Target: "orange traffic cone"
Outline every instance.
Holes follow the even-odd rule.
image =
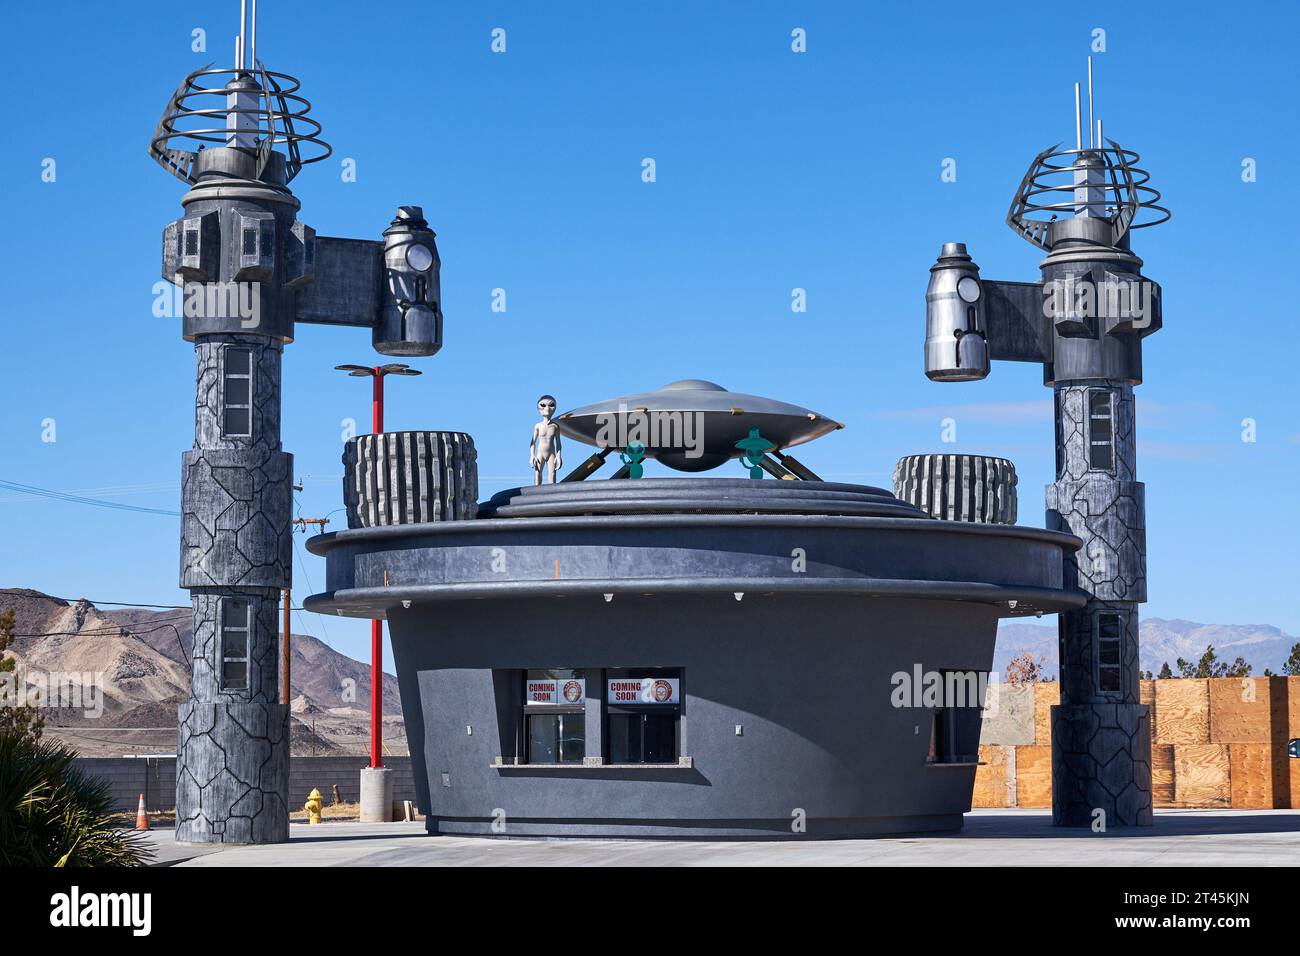
[[[150,830],[148,813],[146,809],[144,795],[140,793],[135,830]]]

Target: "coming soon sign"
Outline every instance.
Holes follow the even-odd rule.
[[[525,702],[529,704],[561,704],[565,705],[580,704],[586,701],[585,678],[566,678],[564,679],[528,679],[525,683]]]
[[[611,704],[635,705],[680,704],[679,678],[651,678],[607,679],[607,702]]]

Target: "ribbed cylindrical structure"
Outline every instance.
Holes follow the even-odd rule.
[[[1013,462],[1002,458],[956,454],[908,455],[897,462],[893,477],[894,496],[921,509],[937,519],[1013,525],[1017,517],[1017,478]]]
[[[470,435],[461,432],[408,431],[358,436],[347,443],[344,450],[344,495],[349,529],[470,519],[476,518],[478,493],[476,448]]]

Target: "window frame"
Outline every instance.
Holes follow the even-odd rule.
[[[223,345],[221,358],[220,421],[222,438],[253,440],[254,425],[253,406],[255,365],[252,345]],[[243,380],[247,382],[247,401],[243,403],[229,402],[227,394],[228,383],[232,380]],[[247,414],[247,428],[245,432],[235,432],[228,427],[228,412],[233,409],[243,409]],[[230,372],[229,367],[229,356],[232,351],[244,352],[248,358],[248,372]]]
[[[1116,469],[1115,426],[1116,414],[1116,406],[1114,393],[1108,389],[1098,388],[1091,388],[1086,391],[1085,411],[1087,426],[1087,465],[1089,471],[1114,474]],[[1104,441],[1094,440],[1094,424],[1097,420],[1107,422],[1110,436]],[[1104,447],[1107,451],[1109,464],[1104,466],[1096,465],[1093,450]],[[1098,397],[1104,397],[1106,401],[1106,412],[1105,416],[1094,414],[1094,400]]]
[[[1125,612],[1117,610],[1096,609],[1093,614],[1092,623],[1093,677],[1096,693],[1107,698],[1122,698],[1124,691],[1124,639],[1127,625]],[[1102,642],[1113,642],[1116,646],[1118,661],[1114,664],[1103,664],[1101,658]],[[1102,670],[1115,672],[1117,679],[1117,686],[1113,689],[1105,689],[1102,685]],[[1115,636],[1102,638],[1102,618],[1114,618],[1115,626]]]
[[[520,671],[519,693],[517,699],[523,698],[520,714],[520,739],[516,763],[521,765],[544,766],[577,766],[585,763],[586,741],[589,730],[586,724],[587,702],[590,698],[590,679],[591,669],[584,668],[552,667],[548,668],[527,668]],[[530,718],[535,716],[580,716],[584,718],[583,730],[584,752],[578,760],[541,763],[532,761],[531,747]],[[581,679],[587,682],[587,691],[582,704],[530,702],[526,700],[528,680],[563,680],[568,678]],[[542,677],[531,677],[533,671],[539,671],[552,676]],[[557,757],[562,752],[559,747],[557,735]],[[567,677],[555,676],[566,673]]]
[[[224,693],[251,693],[251,648],[256,618],[256,600],[251,597],[221,598],[220,605],[217,655],[217,679],[218,689]],[[230,686],[227,682],[226,667],[227,662],[244,664],[243,687]],[[227,634],[236,634],[243,633],[243,656],[231,656],[227,654]],[[246,615],[243,626],[233,626],[227,623],[229,611],[235,603],[243,604]]]
[[[682,741],[686,690],[685,667],[632,667],[628,668],[608,668],[603,671],[601,694],[602,712],[601,759],[604,765],[623,765],[628,762],[615,764],[611,755],[612,738],[610,718],[628,716],[638,717],[641,728],[640,741],[640,761],[631,761],[630,765],[651,767],[679,765],[683,755]],[[677,679],[679,704],[612,704],[608,702],[608,680],[635,680],[647,678]],[[673,759],[666,761],[645,761],[645,718],[650,715],[667,716],[673,718]]]

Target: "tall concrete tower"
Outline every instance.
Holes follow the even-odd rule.
[[[1149,708],[1139,703],[1138,606],[1146,600],[1144,486],[1137,480],[1134,387],[1142,382],[1142,340],[1161,328],[1160,288],[1141,274],[1142,262],[1130,249],[1132,230],[1169,219],[1135,153],[1102,136],[1101,120],[1093,122],[1091,57],[1088,69],[1088,146],[1084,145],[1079,86],[1075,86],[1076,148],[1049,148],[1035,157],[1006,215],[1011,229],[1046,252],[1039,283],[984,280],[963,243],[946,243],[932,271],[927,296],[926,375],[936,381],[984,379],[991,359],[1040,362],[1054,395],[1056,479],[1046,490],[1047,528],[1077,535],[1085,544],[1069,561],[1066,578],[1089,596],[1084,608],[1060,614],[1061,704],[1052,709],[1053,817],[1059,826],[1152,824]]]
[[[183,215],[163,232],[162,276],[178,286],[184,339],[194,343],[196,358],[194,446],[182,456],[181,586],[190,590],[194,612],[191,697],[179,710],[177,782],[177,840],[196,842],[274,843],[288,839],[289,709],[278,697],[278,609],[281,590],[290,588],[292,559],[292,458],[280,444],[281,365],[284,346],[293,341],[296,322],[370,327],[375,349],[388,355],[432,355],[441,347],[440,265],[433,234],[417,206],[401,206],[381,241],[322,238],[297,218],[299,203],[287,186],[303,166],[331,154],[293,76],[268,71],[256,57],[256,2],[250,22],[242,13],[233,68],[204,68],[187,77],[168,103],[151,142],[150,156],[191,188],[182,199]]]

